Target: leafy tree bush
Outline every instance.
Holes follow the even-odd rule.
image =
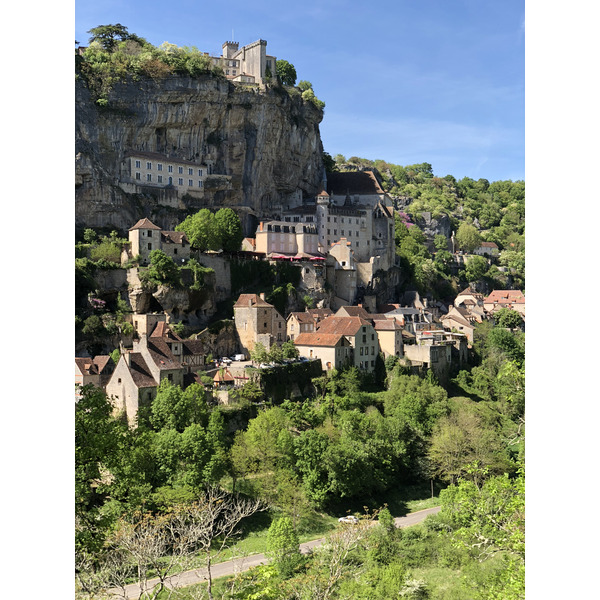
[[[150,262],[148,269],[140,274],[140,280],[145,284],[164,285],[174,287],[181,285],[181,281],[179,273],[179,269],[171,257],[161,250],[156,249],[151,251],[149,256]]]
[[[457,242],[460,248],[466,252],[470,253],[472,252],[481,245],[482,239],[478,230],[472,225],[464,222],[460,224],[455,236]]]
[[[296,82],[297,77],[296,72],[294,65],[285,60],[278,59],[276,63],[276,74],[279,78],[282,84],[289,86],[294,86]]]
[[[91,258],[95,261],[105,261],[120,264],[121,248],[117,242],[105,237],[100,243],[91,249]]]
[[[272,522],[267,534],[267,556],[271,557],[277,570],[282,577],[289,577],[298,565],[301,559],[298,536],[289,517],[282,517]]]
[[[239,216],[230,208],[221,208],[214,214],[214,222],[220,242],[221,248],[226,251],[235,251],[239,250],[244,236]]]

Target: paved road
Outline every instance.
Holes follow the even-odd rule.
[[[214,564],[211,569],[213,580],[224,576],[228,576],[245,571],[262,564],[266,564],[270,561],[263,553]],[[178,588],[200,583],[207,580],[207,568],[202,568],[172,576],[169,580],[172,586]],[[397,527],[406,527],[414,525],[422,521],[429,515],[439,512],[440,507],[426,509],[400,517],[395,518],[394,521]],[[321,538],[300,544],[300,550],[303,554],[307,554],[314,548],[322,544],[325,538]],[[140,597],[140,588],[136,583],[126,587],[126,598],[132,600]],[[121,591],[114,594],[122,595]],[[149,581],[150,586],[155,582]]]

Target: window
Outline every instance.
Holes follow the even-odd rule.
[[[198,187],[201,188],[203,187],[203,183],[202,180],[199,180],[198,183]]]
[[[360,354],[361,356],[363,355],[363,351],[364,349],[361,345],[360,350]]]
[[[122,380],[121,378],[118,378],[118,382],[119,384],[123,381]]]
[[[178,185],[183,185],[183,178],[179,178],[178,181]]]
[[[193,187],[193,180],[189,179],[188,181],[188,185],[189,187]]]
[[[138,172],[136,172],[135,177],[136,180],[141,180],[141,174]]]
[[[174,166],[170,165],[168,167],[168,172],[171,173],[173,172],[173,167]]]
[[[375,365],[375,361],[372,360],[371,363],[371,367],[374,367]]]
[[[341,236],[344,236],[344,230],[341,230]]]
[[[162,171],[163,169],[163,165],[160,163],[157,164],[157,169],[158,171]]]
[[[148,243],[148,250],[151,250],[152,248],[152,244],[150,243]]]
[[[157,177],[158,181],[158,183],[162,183],[162,175],[158,175]]]
[[[264,329],[265,328],[267,327],[267,323],[265,321],[263,324]]]
[[[176,247],[173,251],[174,255],[177,255],[177,249]]]
[[[188,168],[188,175],[193,175],[193,168]]]
[[[149,170],[153,169],[152,168],[152,164],[151,162],[147,162],[146,164],[146,168]]]
[[[152,231],[150,230],[149,229],[146,233],[147,237],[152,237]]]
[[[366,335],[361,336],[363,337],[363,343],[366,343]]]
[[[173,374],[169,373],[167,376],[169,381],[172,382],[173,380]]]
[[[179,166],[178,168],[178,172],[179,174],[183,174],[183,167]]]
[[[198,169],[198,176],[201,177],[202,177],[203,174],[202,169]]]
[[[152,180],[152,176],[151,174],[147,174],[147,181],[151,181]]]

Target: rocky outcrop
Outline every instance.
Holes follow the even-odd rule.
[[[107,106],[100,107],[93,100],[84,82],[79,78],[76,83],[76,225],[81,226],[110,226],[125,231],[141,217],[146,216],[165,229],[171,228],[187,214],[203,207],[233,207],[242,218],[247,236],[253,233],[257,219],[274,214],[276,208],[298,189],[308,195],[316,193],[322,178],[322,146],[319,129],[323,114],[314,104],[277,87],[260,90],[256,87],[235,85],[224,79],[208,75],[199,79],[174,75],[158,81],[147,79],[116,84],[109,96]],[[127,151],[156,152],[180,159],[212,163],[213,175],[207,179],[203,196],[179,198],[176,205],[161,192],[144,189],[144,193],[131,193],[118,185],[125,175],[123,159]]]
[[[137,269],[128,269],[127,276],[129,288],[128,292],[129,302],[134,313],[143,314],[150,312],[165,312],[170,322],[182,322],[185,327],[185,332],[189,333],[204,328],[214,316],[217,309],[214,288],[215,280],[214,273],[205,273],[205,283],[201,290],[193,290],[189,288],[190,281],[181,288],[174,288],[161,285],[153,287],[142,286]]]

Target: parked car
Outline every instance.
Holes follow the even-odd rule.
[[[244,361],[245,359],[245,355],[243,354],[236,354],[232,356],[231,355],[231,360],[236,361]]]
[[[232,362],[230,358],[226,357],[222,357],[220,360],[220,362],[227,365],[232,363],[230,362]]]
[[[359,521],[357,517],[353,515],[348,515],[346,516],[341,517],[337,520],[341,523],[350,524],[357,524]]]

